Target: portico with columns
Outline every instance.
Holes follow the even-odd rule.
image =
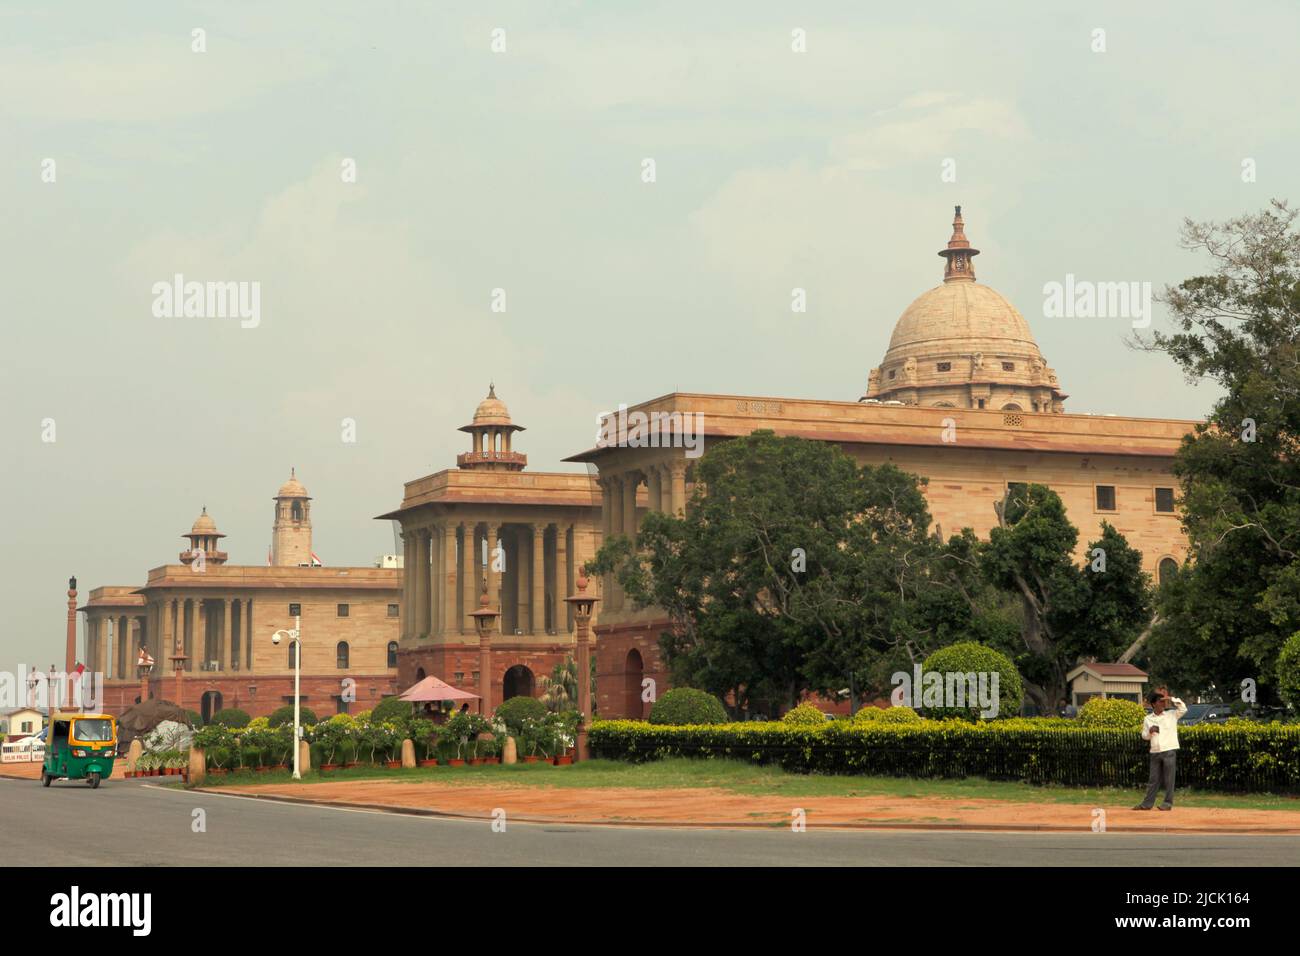
[[[599,548],[600,493],[591,476],[580,474],[526,472],[527,456],[511,447],[511,436],[521,431],[492,387],[477,409],[471,423],[459,429],[472,435],[471,451],[457,455],[457,467],[406,483],[401,508],[378,517],[399,523],[404,556],[402,618],[398,668],[399,684],[406,687],[431,674],[472,692],[479,684],[478,638],[471,613],[478,609],[481,589],[485,580],[490,607],[501,612],[491,643],[492,699],[497,702],[520,693],[540,694],[540,678],[574,652],[574,621],[566,599],[573,591],[582,563],[591,559]]]

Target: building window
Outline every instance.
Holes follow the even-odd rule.
[[[289,616],[296,617],[301,615],[301,605],[297,603],[291,603],[288,607]]]
[[[392,668],[397,667],[397,661],[398,643],[395,641],[390,641],[387,646],[387,667]]]
[[[390,618],[396,618],[400,616],[400,604],[391,603],[387,605],[387,616]]]
[[[288,651],[288,667],[291,669],[295,668],[295,655],[298,649],[297,644],[291,641]]]
[[[471,675],[471,680],[476,683],[479,681],[480,675],[480,671],[473,671]]]
[[[336,714],[347,714],[349,711],[349,702],[341,696],[335,698],[336,702]]]
[[[892,380],[896,377],[896,370],[890,370],[888,376],[889,379]]]
[[[349,605],[341,603],[337,605],[337,617],[349,617]]]
[[[950,372],[952,367],[951,362],[938,362],[935,369],[939,372]]]
[[[349,666],[349,647],[348,643],[344,641],[339,641],[336,647],[337,669],[347,669]]]
[[[1114,486],[1102,485],[1097,485],[1095,488],[1095,509],[1098,511],[1116,511],[1116,494]]]
[[[1001,367],[1003,371],[1010,372],[1015,370],[1015,364],[1012,362],[1007,362],[1005,361],[1001,363]]]
[[[1171,557],[1165,557],[1158,563],[1158,584],[1163,585],[1173,578],[1178,571],[1178,563]]]
[[[1155,511],[1158,513],[1174,513],[1174,488],[1155,488]]]
[[[458,682],[463,682],[465,677],[464,672],[454,672],[454,680]]]
[[[981,398],[978,401],[978,409],[985,409],[985,399]]]

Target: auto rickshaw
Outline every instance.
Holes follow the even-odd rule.
[[[97,788],[102,779],[111,775],[116,754],[117,730],[115,717],[103,714],[73,713],[55,712],[50,716],[41,779],[42,785],[48,787],[54,779],[63,778],[71,780],[86,779],[92,788]]]

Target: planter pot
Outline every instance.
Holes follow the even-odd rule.
[[[530,756],[527,755],[521,758],[524,763],[537,763],[541,759],[534,755]]]
[[[354,768],[360,765],[358,761],[346,761],[343,766],[347,769]]]
[[[468,762],[470,766],[479,766],[484,764],[486,758],[479,758],[471,758]]]
[[[340,764],[326,763],[320,765],[319,770],[322,772],[330,772],[338,770],[340,768]]]
[[[461,767],[465,765],[465,761],[461,759],[450,759],[447,764],[452,767]]]
[[[135,777],[135,771],[128,770],[124,772],[124,779],[131,779]]]
[[[403,763],[399,760],[388,760],[386,763],[386,767],[389,769],[401,769]]]
[[[269,772],[272,768],[265,766],[259,766],[255,768],[257,773],[264,773]]]
[[[428,767],[437,766],[439,762],[437,759],[429,758],[427,759],[422,759],[418,761],[418,766],[423,767]]]
[[[488,765],[496,765],[500,764],[500,757],[488,757],[487,758],[483,758],[483,762]]]
[[[553,761],[554,765],[561,766],[571,765],[573,761],[572,755],[568,754],[555,757]]]
[[[227,770],[223,768],[212,768],[207,771],[209,775],[216,776],[224,776],[227,772]]]

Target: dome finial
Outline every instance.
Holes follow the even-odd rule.
[[[490,382],[488,398],[492,399],[496,398],[494,387],[494,382]]]
[[[972,248],[964,233],[964,221],[962,217],[960,205],[956,205],[952,225],[953,231],[945,249],[937,253],[946,259],[944,282],[960,280],[971,281],[975,280],[972,257],[979,254],[979,250]]]

